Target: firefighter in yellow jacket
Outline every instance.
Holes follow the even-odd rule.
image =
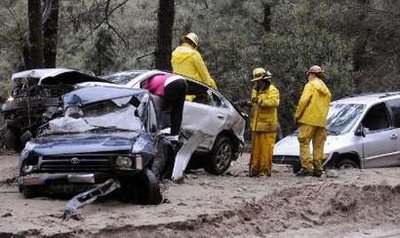
[[[271,73],[262,68],[255,68],[253,71],[253,78],[250,82],[254,82],[254,87],[252,91],[252,98],[251,102],[252,108],[252,117],[251,121],[252,137],[252,150],[250,162],[250,170],[249,172],[250,176],[271,176],[273,149],[275,142],[278,125],[278,114],[277,109],[279,105],[280,98],[278,89],[270,83]]]
[[[193,33],[189,33],[181,38],[182,44],[175,49],[172,53],[171,63],[172,63],[173,72],[179,74],[186,76],[201,82],[217,90],[217,86],[214,80],[210,75],[201,55],[200,54],[197,49],[199,42],[197,35]]]
[[[323,169],[322,166],[324,150],[324,145],[327,135],[326,129],[327,119],[331,98],[331,93],[323,81],[324,77],[324,70],[319,66],[315,65],[310,67],[307,73],[308,75],[308,82],[305,86],[297,107],[295,114],[295,121],[300,124],[300,130],[298,136],[298,140],[300,144],[300,157],[302,168],[297,174],[299,176],[312,176],[321,177]],[[312,159],[310,156],[310,143],[312,140],[313,154]]]

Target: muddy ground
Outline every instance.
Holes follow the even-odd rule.
[[[126,204],[112,200],[107,200],[85,206],[80,212],[84,219],[80,221],[72,220],[64,221],[60,218],[66,201],[46,198],[24,199],[17,189],[15,182],[17,171],[18,155],[3,153],[0,157],[0,237],[319,237],[400,237],[400,168],[372,169],[363,171],[357,170],[340,171],[338,178],[316,178],[312,177],[302,178],[295,177],[287,166],[274,165],[272,178],[249,178],[246,171],[249,155],[245,154],[234,164],[224,176],[213,176],[199,170],[187,175],[182,185],[167,181],[162,184],[163,193],[168,202],[155,206],[145,206]]]

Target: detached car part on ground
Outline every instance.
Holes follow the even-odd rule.
[[[189,167],[194,168],[204,167],[205,170],[213,174],[223,174],[229,167],[232,160],[236,160],[241,152],[243,146],[244,140],[243,136],[245,127],[245,115],[226,98],[219,92],[197,81],[181,76],[186,82],[188,86],[188,90],[187,94],[195,98],[191,101],[185,101],[183,115],[181,138],[186,138],[199,131],[207,135],[200,145],[198,146],[189,163]],[[140,88],[146,80],[156,75],[165,74],[165,72],[154,70],[143,70],[141,71],[126,71],[104,76],[101,78],[132,88]],[[156,103],[157,108],[161,121],[162,128],[170,126],[170,109],[164,107],[160,98],[160,103]]]
[[[165,136],[159,133],[159,127],[153,99],[147,90],[107,86],[92,86],[75,90],[65,95],[64,100],[65,114],[67,115],[52,120],[40,128],[38,136],[27,143],[22,153],[20,164],[19,190],[28,198],[42,195],[71,194],[85,191],[110,179],[118,179],[120,187],[117,191],[118,197],[125,201],[143,204],[159,204],[162,199],[157,177],[161,177],[171,166],[167,158],[174,158],[168,153],[172,153],[172,146]]]
[[[370,168],[400,166],[400,92],[390,92],[386,93],[379,93],[351,96],[332,102],[328,116],[328,121],[327,130],[328,134],[324,150],[325,156],[324,167],[341,169],[348,168]],[[274,152],[273,162],[280,164],[292,164],[295,173],[301,168],[299,157],[299,143],[297,139],[297,132],[284,138],[275,145]]]
[[[1,107],[2,113],[5,119],[6,127],[6,135],[5,133],[6,144],[8,148],[16,150],[17,152],[21,151],[27,141],[32,137],[36,136],[37,128],[47,121],[62,114],[62,103],[61,96],[66,93],[74,89],[76,84],[92,81],[101,82],[109,82],[105,80],[85,73],[70,69],[60,68],[54,68],[52,69],[36,69],[19,72],[12,75],[13,88],[7,100]]]

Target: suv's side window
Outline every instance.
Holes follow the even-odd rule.
[[[362,123],[363,126],[369,130],[367,131],[373,131],[382,130],[390,127],[390,122],[388,116],[388,114],[385,103],[380,103],[370,108],[363,120]]]
[[[215,104],[220,103],[221,105],[221,101],[217,102],[216,103],[215,99],[220,99],[206,87],[202,85],[188,80],[187,83],[188,87],[188,91],[187,94],[190,101],[194,102],[211,106],[220,106]]]
[[[397,100],[392,100],[388,101],[388,106],[390,107],[392,114],[393,122],[393,126],[397,128],[400,128],[400,99],[395,99]]]

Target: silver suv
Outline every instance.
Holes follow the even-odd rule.
[[[381,167],[400,166],[400,92],[389,92],[387,93],[381,93],[365,94],[346,97],[331,103],[330,110],[328,116],[328,136],[325,144],[324,153],[325,158],[324,163],[324,168],[364,168]],[[291,135],[285,137],[276,144],[274,150],[273,162],[280,164],[292,164],[294,173],[301,169],[299,158],[299,143],[297,139],[297,130]]]

